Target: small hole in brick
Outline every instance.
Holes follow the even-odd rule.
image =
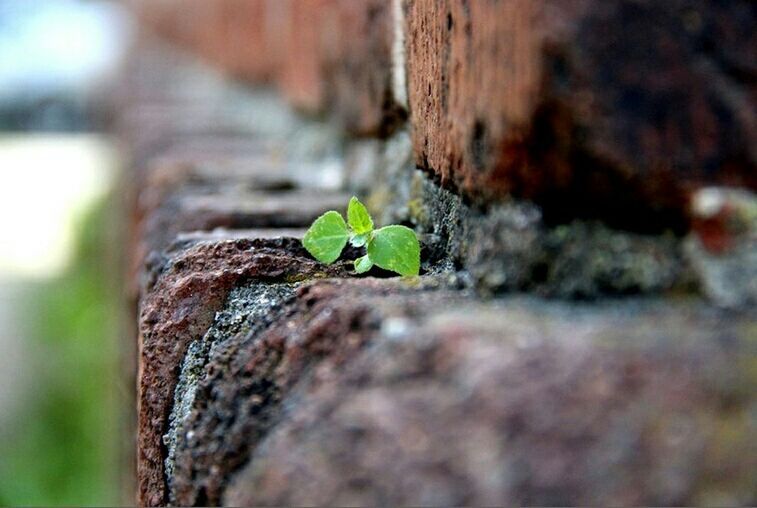
[[[474,125],[472,134],[470,140],[470,144],[469,148],[475,167],[479,170],[484,170],[488,151],[488,144],[486,128],[485,124],[481,120],[477,120]]]
[[[533,267],[531,275],[531,282],[537,284],[544,283],[548,280],[549,274],[549,266],[547,262],[541,262],[538,263]]]
[[[454,25],[453,17],[452,17],[451,13],[448,13],[447,18],[447,30],[450,31],[451,31]]]

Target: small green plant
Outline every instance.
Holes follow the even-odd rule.
[[[341,254],[348,241],[355,247],[366,247],[367,254],[354,261],[355,271],[359,274],[367,272],[375,265],[386,270],[392,271],[404,276],[414,276],[419,274],[420,266],[420,246],[414,231],[404,226],[391,225],[376,230],[372,219],[366,208],[356,197],[352,197],[348,205],[346,222],[338,211],[330,211],[317,218],[304,236],[303,244],[309,253],[319,261],[328,264],[335,262]]]

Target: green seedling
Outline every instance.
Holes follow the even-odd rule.
[[[355,272],[359,274],[368,272],[374,265],[404,276],[414,276],[419,274],[420,266],[420,246],[414,231],[404,226],[392,225],[374,230],[374,223],[366,208],[356,197],[352,197],[348,205],[346,222],[338,211],[330,211],[317,218],[304,236],[303,245],[312,256],[322,263],[331,264],[338,259],[348,242],[355,247],[365,247],[367,254],[354,261]]]

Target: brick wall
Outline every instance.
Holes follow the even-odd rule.
[[[751,1],[652,0],[130,0],[144,27],[123,77],[117,132],[129,157],[132,204],[131,293],[139,321],[137,499],[142,505],[295,504],[750,504],[757,501],[754,472],[754,305],[757,300],[757,163],[756,5]],[[378,220],[414,226],[422,245],[422,276],[406,281],[376,269],[361,277],[351,271],[357,248],[328,268],[312,259],[299,243],[306,227],[327,209],[343,209],[352,193],[362,196]]]

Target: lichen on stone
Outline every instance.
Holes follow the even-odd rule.
[[[232,337],[263,329],[275,319],[277,312],[285,302],[293,297],[298,284],[288,283],[275,283],[271,284],[256,282],[233,289],[229,295],[224,308],[216,314],[212,325],[203,337],[192,342],[189,347],[182,363],[178,383],[175,390],[174,401],[169,420],[169,430],[163,437],[163,442],[167,448],[167,457],[165,461],[165,472],[171,498],[173,498],[172,486],[175,452],[178,436],[183,430],[183,423],[191,412],[198,383],[203,379],[205,367],[214,350]]]

